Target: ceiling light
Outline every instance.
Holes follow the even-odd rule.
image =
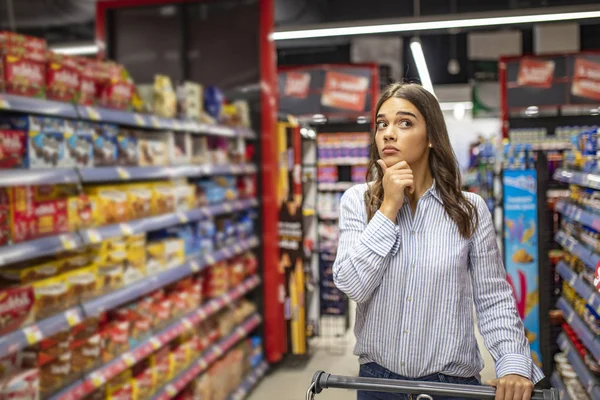
[[[489,26],[506,25],[563,21],[596,18],[600,18],[600,11],[585,11],[581,12],[568,12],[548,14],[521,15],[449,20],[414,22],[374,25],[352,26],[282,31],[274,32],[272,36],[274,40],[284,40],[339,36],[359,35],[383,33],[398,32],[410,32],[430,30],[450,29]]]
[[[600,107],[598,108],[594,108],[590,110],[590,114],[595,116],[596,115],[600,115]]]
[[[92,55],[98,53],[98,46],[94,44],[85,44],[81,45],[71,45],[52,47],[51,50],[55,53],[67,55]]]
[[[422,86],[431,93],[435,96],[432,83],[424,56],[422,48],[421,43],[418,39],[413,39],[410,45],[411,50],[417,69],[421,82]]]
[[[538,114],[539,112],[539,107],[537,106],[529,106],[525,111],[525,115],[528,116],[534,116]]]
[[[367,117],[363,116],[359,116],[358,118],[357,116],[357,123],[359,124],[363,124],[368,123],[368,121]]]

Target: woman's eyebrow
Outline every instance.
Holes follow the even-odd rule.
[[[395,114],[398,115],[402,115],[411,116],[416,119],[418,119],[418,117],[413,113],[406,111],[399,111]]]

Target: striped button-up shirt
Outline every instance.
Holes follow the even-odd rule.
[[[357,342],[355,351],[360,363],[375,362],[397,374],[412,378],[438,373],[461,377],[479,376],[483,366],[474,331],[473,301],[476,309],[480,331],[495,363],[497,377],[514,373],[529,378],[535,383],[543,378],[543,373],[533,362],[522,322],[519,317],[497,244],[490,212],[481,196],[470,193],[464,194],[476,207],[480,221],[471,239],[462,238],[455,222],[446,214],[442,199],[434,185],[419,200],[414,217],[407,198],[394,223],[378,211],[368,224],[364,199],[367,184],[355,186],[347,191],[341,199],[339,248],[333,269],[335,285],[358,303],[355,327]]]

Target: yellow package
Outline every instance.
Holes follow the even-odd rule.
[[[162,183],[156,183],[152,185],[153,194],[152,195],[152,213],[155,215],[170,213],[175,211],[175,195],[173,187],[170,183]]]
[[[166,268],[174,268],[182,265],[185,261],[185,244],[183,239],[167,239],[163,241],[164,243],[164,251],[166,264]]]
[[[132,246],[127,249],[126,255],[124,275],[124,283],[127,285],[141,279],[146,276],[146,249],[142,246]]]
[[[25,284],[51,278],[56,276],[62,272],[64,268],[64,261],[60,259],[48,259],[37,265],[19,268],[0,268],[0,285],[4,286]]]
[[[68,216],[69,230],[72,231],[89,228],[95,224],[93,209],[93,202],[86,194],[80,194],[82,195],[70,196],[67,199],[67,204]]]
[[[149,242],[146,247],[146,271],[149,276],[153,275],[165,270],[166,268],[165,247],[164,242]]]
[[[76,300],[70,292],[69,284],[65,275],[60,275],[56,277],[38,281],[33,284],[35,300],[35,304],[34,306],[36,318],[38,319],[47,317],[55,313],[63,310],[75,304]]]
[[[134,184],[127,187],[127,194],[129,207],[129,211],[128,211],[130,219],[139,219],[148,217],[152,215],[152,189],[150,186],[143,184]]]
[[[77,301],[82,301],[96,296],[100,294],[103,288],[102,285],[103,281],[98,278],[97,267],[93,265],[64,274],[70,287],[70,291]]]
[[[117,263],[113,264],[97,265],[97,273],[98,279],[103,290],[107,291],[114,290],[119,288],[123,285],[124,277],[124,267],[123,263]]]
[[[124,222],[128,220],[128,202],[127,193],[124,186],[113,186],[108,185],[104,186],[98,186],[86,188],[86,194],[96,197],[93,206],[94,208],[93,212],[97,219],[98,225],[107,225]]]
[[[135,247],[139,246],[144,247],[146,243],[146,233],[139,233],[127,237],[125,238],[126,246],[127,250],[131,247]]]
[[[110,381],[106,385],[105,393],[106,395],[106,400],[134,399],[134,383],[131,377],[131,370],[126,370]]]
[[[86,267],[93,263],[93,258],[91,253],[87,251],[83,251],[78,253],[74,253],[62,259],[63,265],[62,271],[66,272]]]
[[[134,369],[133,385],[134,395],[133,399],[142,400],[151,398],[154,393],[156,385],[156,378],[154,369],[151,365],[150,359],[146,358],[136,365]]]

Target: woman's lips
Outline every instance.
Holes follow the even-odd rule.
[[[384,148],[383,150],[383,154],[386,155],[393,155],[399,152],[400,151],[394,148]]]

